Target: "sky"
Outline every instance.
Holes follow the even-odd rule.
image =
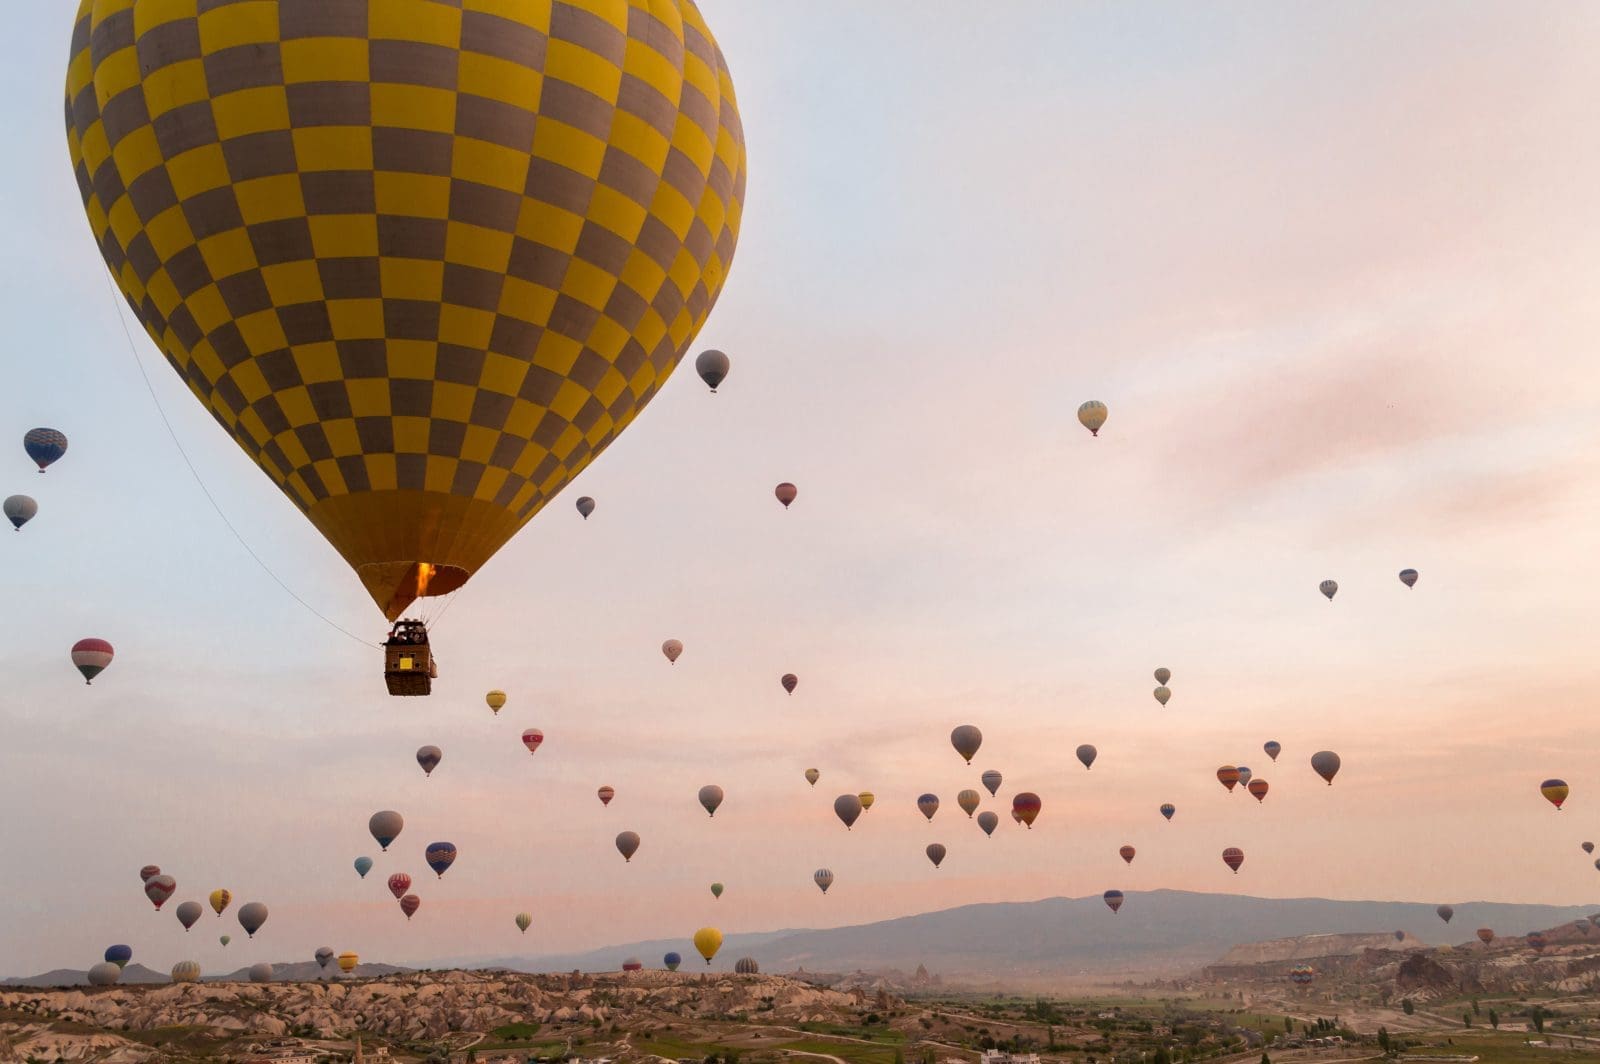
[[[227,530],[166,432],[161,410],[220,509],[271,571],[335,624],[374,641],[385,627],[354,574],[190,396],[137,327],[131,352],[69,172],[60,100],[73,4],[29,5],[12,19],[0,98],[12,143],[0,182],[12,232],[0,260],[8,333],[0,399],[0,441],[47,424],[71,435],[70,454],[41,478],[16,445],[0,457],[0,494],[33,493],[41,513],[21,534],[0,536],[5,696],[0,699],[0,975],[91,964],[115,941],[155,969],[192,958],[211,971],[308,957],[321,944],[394,964],[567,951],[641,938],[848,924],[971,903],[1158,888],[1358,899],[1580,903],[1600,900],[1600,875],[1578,843],[1600,835],[1592,603],[1600,509],[1600,205],[1592,59],[1600,43],[1600,7],[1550,4],[1078,4],[1016,0],[989,10],[947,2],[817,0],[802,6],[710,0],[701,5],[732,69],[750,152],[746,215],[728,286],[695,346],[727,350],[733,373],[713,397],[685,366],[616,444],[459,592],[433,629],[441,673],[430,699],[388,698],[378,652],[325,624],[276,585]],[[1005,774],[997,811],[1020,789],[1043,797],[1038,823],[984,837],[953,801],[989,767]],[[256,942],[210,914],[186,937],[169,910],[220,885],[272,909]],[[69,665],[68,647],[91,634],[116,644],[116,663],[90,688]],[[1216,766],[1244,762],[1273,787],[1264,804],[1218,786]],[[153,862],[179,881],[168,911],[153,913],[135,874]],[[878,803],[848,834],[830,811],[835,795],[868,790]],[[377,853],[366,818],[392,807],[408,824],[389,854]],[[382,882],[410,872],[423,908],[407,925]],[[421,852],[439,838],[461,850],[447,877],[431,879]],[[947,740],[965,722],[986,736],[969,768]],[[1098,440],[1074,416],[1093,397],[1111,409]],[[1344,758],[1332,789],[1308,768],[1320,748]],[[425,742],[443,747],[443,764],[426,780],[412,757]],[[1559,813],[1537,791],[1553,775],[1573,785]],[[710,781],[728,794],[714,819],[695,800]],[[1170,704],[1151,698],[1156,666],[1172,669]],[[621,829],[644,839],[628,865],[612,846]],[[945,803],[931,824],[913,804],[927,790]],[[787,512],[771,496],[781,479],[800,487]],[[518,738],[531,725],[547,737],[531,759]],[[1218,857],[1230,845],[1248,855],[1236,877]],[[510,695],[498,718],[482,702],[491,686]],[[686,646],[674,667],[657,649],[670,636]],[[922,853],[935,840],[950,852],[936,872]],[[1072,752],[1087,741],[1100,755],[1087,773]]]

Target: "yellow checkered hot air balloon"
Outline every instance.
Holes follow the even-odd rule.
[[[712,309],[735,251],[747,165],[729,69],[693,0],[81,0],[73,29],[65,114],[72,162],[96,242],[133,311],[204,406],[346,559],[391,621],[416,598],[457,589],[626,427],[668,378]]]

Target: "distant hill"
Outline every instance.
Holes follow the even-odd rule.
[[[0,981],[0,986],[15,987],[55,987],[88,985],[87,971],[71,969],[57,969],[32,976],[7,978]],[[274,964],[274,981],[315,981],[318,977],[331,978],[344,975],[334,964],[323,970],[314,961]],[[118,985],[161,984],[170,982],[170,974],[155,971],[136,963],[129,963],[124,969]],[[362,963],[351,973],[350,978],[371,978],[412,971],[412,969],[377,963]],[[203,981],[248,981],[248,966],[226,974],[202,974]]]
[[[1098,897],[973,905],[845,928],[727,935],[715,967],[725,969],[741,956],[753,956],[767,972],[790,972],[802,967],[813,972],[926,968],[945,977],[985,982],[1027,982],[1042,979],[1116,979],[1184,974],[1221,958],[1237,945],[1309,935],[1408,933],[1408,945],[1462,943],[1472,939],[1476,928],[1486,926],[1512,933],[1556,926],[1600,910],[1600,906],[1567,907],[1471,902],[1453,903],[1456,915],[1448,926],[1439,919],[1432,904],[1314,899],[1281,899],[1163,890],[1127,893],[1123,909],[1114,916]],[[676,939],[628,943],[577,954],[496,958],[486,962],[521,971],[614,970],[631,954],[656,967],[667,949],[682,953],[686,967],[700,964],[688,942]]]
[[[0,986],[48,987],[88,985],[87,970],[58,969],[32,976],[0,979]],[[129,963],[123,970],[119,983],[132,984],[166,983],[170,981],[168,974],[155,971],[137,963]]]

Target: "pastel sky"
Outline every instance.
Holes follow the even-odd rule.
[[[91,964],[114,941],[157,969],[191,957],[210,970],[307,957],[321,944],[396,963],[580,949],[639,937],[845,924],[976,902],[1168,887],[1277,896],[1578,903],[1600,899],[1600,876],[1578,844],[1600,835],[1594,594],[1600,539],[1600,138],[1594,77],[1600,7],[1580,4],[1106,4],[704,0],[734,74],[750,148],[748,207],[730,282],[700,341],[735,360],[721,395],[682,371],[624,437],[462,591],[435,629],[442,676],[429,700],[386,697],[377,653],[326,626],[271,582],[226,530],[174,449],[128,347],[68,169],[60,98],[73,4],[20,5],[0,73],[10,147],[0,180],[10,233],[0,264],[8,328],[0,441],[48,424],[71,434],[68,458],[39,478],[14,442],[0,459],[0,493],[32,492],[42,511],[22,535],[0,534],[0,589],[11,620],[0,643],[0,975]],[[136,334],[138,358],[206,486],[262,559],[315,608],[368,639],[384,629],[358,581]],[[135,872],[152,861],[177,877],[180,901],[222,886],[273,911],[257,942],[208,914],[190,936],[143,898]],[[988,767],[1045,802],[1031,833],[1009,821],[987,840],[953,802]],[[86,634],[112,640],[117,662],[90,688],[66,654]],[[1273,785],[1265,804],[1222,791],[1214,769],[1243,761]],[[401,809],[408,827],[389,855],[376,854],[365,822],[379,808]],[[382,884],[397,869],[415,876],[424,907],[408,926]],[[869,788],[879,802],[850,834],[831,815],[833,796]],[[421,851],[436,838],[456,842],[462,857],[442,881],[427,879]],[[987,741],[969,770],[946,738],[957,723],[979,724]],[[1098,441],[1074,421],[1088,397],[1111,407]],[[1345,760],[1331,790],[1307,766],[1325,747]],[[426,781],[412,756],[424,742],[443,747],[443,765]],[[1560,814],[1538,796],[1548,775],[1573,784]],[[707,781],[728,792],[714,820],[694,800]],[[624,828],[644,838],[626,866],[611,841]],[[1160,665],[1174,671],[1167,708],[1150,698]],[[924,790],[947,803],[930,825],[913,805]],[[787,513],[770,494],[780,479],[801,489]],[[532,759],[517,738],[530,725],[548,737]],[[498,719],[481,701],[490,686],[511,694]],[[1236,844],[1248,857],[1236,878],[1218,856]],[[937,873],[921,854],[931,840],[950,849]],[[657,650],[670,636],[687,645],[675,668]],[[838,877],[826,898],[810,882],[820,865]],[[1090,773],[1072,755],[1083,741],[1100,748]],[[579,493],[599,500],[586,523],[571,508]],[[365,882],[350,861],[380,858]]]

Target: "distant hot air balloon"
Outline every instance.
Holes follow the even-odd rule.
[[[774,493],[779,502],[780,501],[786,510],[798,496],[797,487],[791,482],[782,482],[775,487]]]
[[[1154,677],[1157,681],[1159,685],[1165,686],[1169,681],[1171,677],[1171,670],[1165,667],[1159,667],[1154,672]]]
[[[1269,740],[1263,745],[1263,749],[1267,754],[1271,760],[1276,761],[1278,756],[1281,751],[1281,744],[1273,740]]]
[[[1248,793],[1257,799],[1258,803],[1263,801],[1269,790],[1269,786],[1268,781],[1258,778],[1252,778],[1247,785],[1247,789]]]
[[[379,843],[382,850],[386,851],[388,846],[403,830],[404,822],[403,817],[397,812],[390,810],[382,810],[369,817],[369,831]]]
[[[981,779],[981,783],[989,792],[993,796],[997,795],[998,790],[1002,784],[1003,780],[1002,774],[995,770],[988,770],[983,773]]]
[[[1222,856],[1223,861],[1236,875],[1244,860],[1244,853],[1240,848],[1234,847],[1229,847],[1223,851]]]
[[[410,890],[412,878],[406,873],[395,873],[388,878],[387,885],[393,896],[397,900]]]
[[[1593,854],[1596,845],[1591,841],[1586,841],[1581,844],[1581,849],[1587,854]]]
[[[220,944],[225,948],[231,941],[231,936],[227,934],[224,934],[219,937]]]
[[[974,813],[980,803],[981,798],[978,792],[972,789],[962,789],[957,796],[957,804],[970,818]]]
[[[543,731],[537,728],[528,728],[523,731],[521,738],[522,743],[528,750],[530,754],[535,754],[544,740]]]
[[[457,858],[457,850],[454,844],[449,842],[433,842],[428,845],[425,851],[425,861],[431,869],[435,872],[437,877],[442,879],[444,872],[450,868]]]
[[[420,897],[416,894],[408,893],[399,900],[399,906],[408,921],[413,917],[420,907],[421,901]]]
[[[114,650],[111,644],[103,639],[93,638],[84,638],[75,643],[71,650],[71,659],[73,664],[84,677],[87,685],[109,666],[114,656]]]
[[[104,961],[89,968],[86,974],[87,980],[91,986],[108,986],[113,985],[119,980],[123,970],[122,966],[112,962]]]
[[[274,970],[272,964],[265,962],[258,962],[250,967],[248,971],[248,978],[253,983],[266,983],[272,980]]]
[[[1525,937],[1529,947],[1535,951],[1542,951],[1545,947],[1547,943],[1546,937],[1543,932],[1534,931],[1528,933]]]
[[[724,891],[724,885],[719,882],[713,882],[710,887],[711,892],[714,898],[720,899],[720,898]]]
[[[237,919],[242,928],[246,930],[247,936],[252,937],[268,919],[268,907],[259,902],[250,902],[241,906],[237,914]]]
[[[753,957],[743,957],[736,962],[735,969],[736,974],[745,975],[754,975],[759,974],[759,964]]]
[[[815,768],[807,768],[804,773],[804,777],[811,786],[814,786],[820,777],[820,772]]]
[[[1019,825],[1023,823],[1022,816],[1018,809],[1014,805],[1010,812],[1013,818],[1014,822],[1018,823]]]
[[[314,958],[320,969],[326,969],[330,963],[333,963],[336,958],[336,953],[331,947],[325,946],[321,946],[316,949],[314,953]]]
[[[918,797],[916,804],[919,811],[924,815],[927,820],[931,821],[939,808],[940,802],[937,796],[930,793],[926,793]]]
[[[354,970],[359,964],[359,956],[354,952],[347,951],[339,954],[338,959],[338,964],[342,972],[348,973]]]
[[[360,877],[364,879],[373,866],[373,861],[370,857],[364,856],[360,856],[354,860],[354,867]]]
[[[1564,780],[1551,778],[1544,781],[1540,784],[1540,792],[1559,812],[1569,793],[1569,787]]]
[[[24,449],[29,458],[35,462],[40,473],[64,455],[68,447],[67,437],[57,430],[46,428],[34,428],[26,433],[23,440]]]
[[[964,759],[969,764],[981,745],[983,737],[981,732],[976,726],[968,724],[959,726],[953,729],[950,738],[953,747]]]
[[[1331,602],[1338,590],[1338,585],[1336,581],[1329,579],[1322,581],[1319,585],[1319,591]]]
[[[664,966],[670,971],[677,971],[682,962],[682,958],[676,951],[665,953],[663,960]]]
[[[497,716],[501,708],[503,708],[507,701],[507,697],[505,692],[497,689],[488,691],[485,697],[486,703],[491,710],[493,714]]]
[[[828,868],[818,868],[813,876],[814,882],[825,895],[834,881],[834,874]]]
[[[1105,903],[1111,910],[1115,914],[1119,911],[1124,902],[1124,895],[1122,891],[1118,890],[1107,890],[1103,895],[1103,899]]]
[[[154,905],[158,912],[163,905],[175,891],[176,883],[172,876],[164,875],[155,875],[146,880],[144,887],[145,894]]]
[[[1409,588],[1414,587],[1417,581],[1419,575],[1417,570],[1408,568],[1399,572],[1399,579]]]
[[[530,913],[526,912],[520,912],[515,916],[514,921],[520,932],[524,934],[531,925],[532,921],[532,917]]]
[[[1237,781],[1241,784],[1248,784],[1253,775],[1252,771],[1247,766],[1241,765],[1238,768],[1239,777]]]
[[[1315,772],[1331,786],[1334,778],[1341,766],[1341,759],[1337,753],[1330,751],[1320,751],[1312,755],[1311,764]]]
[[[946,855],[946,847],[938,843],[932,843],[927,846],[925,851],[927,856],[937,870]]]
[[[1076,414],[1081,424],[1091,432],[1092,436],[1098,436],[1098,431],[1106,421],[1108,411],[1105,404],[1096,400],[1090,400],[1081,404]]]
[[[1396,930],[1393,934],[1396,941],[1403,941],[1406,933],[1402,930]]]
[[[1453,907],[1447,904],[1441,904],[1436,909],[1436,913],[1442,921],[1448,924],[1454,915]]]
[[[998,825],[998,815],[992,811],[987,810],[978,814],[976,819],[979,826],[987,836],[992,836],[993,832]]]
[[[796,688],[798,683],[798,677],[792,673],[786,673],[781,678],[780,683],[787,693],[792,694]]]
[[[640,844],[640,838],[637,833],[630,831],[625,831],[616,835],[615,846],[627,862],[631,862],[631,858],[638,849]]]
[[[36,501],[31,497],[19,494],[10,496],[5,499],[2,507],[4,515],[13,524],[14,529],[18,531],[37,514],[38,508]]]
[[[1172,819],[1175,813],[1175,805],[1168,803],[1161,805],[1159,810],[1162,816],[1169,821]]]
[[[1301,964],[1291,968],[1289,974],[1291,982],[1297,985],[1304,986],[1313,982],[1315,977],[1315,969],[1308,965]]]
[[[717,349],[707,349],[698,355],[695,362],[696,372],[707,385],[712,395],[716,394],[718,386],[726,377],[730,368],[730,360],[726,354]]]
[[[1095,746],[1088,744],[1082,744],[1077,747],[1076,752],[1077,759],[1083,764],[1086,770],[1091,769],[1093,764],[1097,757],[1097,750]]]
[[[1488,945],[1494,940],[1495,935],[1492,929],[1486,928],[1481,928],[1477,930],[1476,935],[1483,944]]]
[[[105,951],[103,958],[105,962],[115,964],[119,969],[125,966],[132,958],[132,948],[123,944],[109,946]]]
[[[442,758],[442,752],[438,746],[432,745],[426,745],[419,748],[416,754],[416,760],[425,773],[425,777],[431,776],[431,772],[440,762]]]
[[[717,809],[724,800],[724,791],[719,785],[707,784],[700,788],[698,794],[698,802],[713,818]]]
[[[576,500],[576,509],[585,521],[594,512],[596,505],[595,501],[592,497],[586,496],[582,496]]]
[[[670,663],[675,663],[683,651],[683,644],[678,639],[669,639],[664,641],[661,648],[664,655]]]
[[[859,817],[863,807],[860,799],[857,795],[849,794],[841,794],[834,800],[834,812],[843,823],[849,830]]]
[[[161,870],[159,866],[151,864],[142,867],[139,874],[142,882],[147,882],[152,878],[161,874]]]
[[[863,791],[858,794],[858,798],[860,802],[863,812],[870,810],[875,801],[875,795],[869,791]]]
[[[232,897],[231,892],[225,889],[219,888],[211,892],[208,899],[210,905],[219,918],[231,902]]]
[[[609,805],[615,795],[615,789],[607,784],[598,788],[597,795],[603,805]]]
[[[696,931],[693,937],[694,946],[704,959],[708,966],[720,948],[723,938],[722,933],[714,927],[703,927]]]
[[[171,981],[175,983],[194,983],[199,981],[201,970],[199,964],[194,961],[180,961],[171,968]]]
[[[1136,849],[1131,845],[1124,844],[1119,850],[1119,854],[1126,863],[1131,864],[1136,856]]]
[[[1021,792],[1014,797],[1012,805],[1013,813],[1021,823],[1031,830],[1032,825],[1041,810],[1042,804],[1038,795],[1031,792]]]
[[[1239,780],[1239,771],[1237,767],[1230,765],[1220,766],[1216,773],[1217,779],[1231,793]]]
[[[1165,706],[1169,701],[1171,696],[1171,692],[1169,688],[1163,685],[1156,688],[1151,692],[1160,705]]]

